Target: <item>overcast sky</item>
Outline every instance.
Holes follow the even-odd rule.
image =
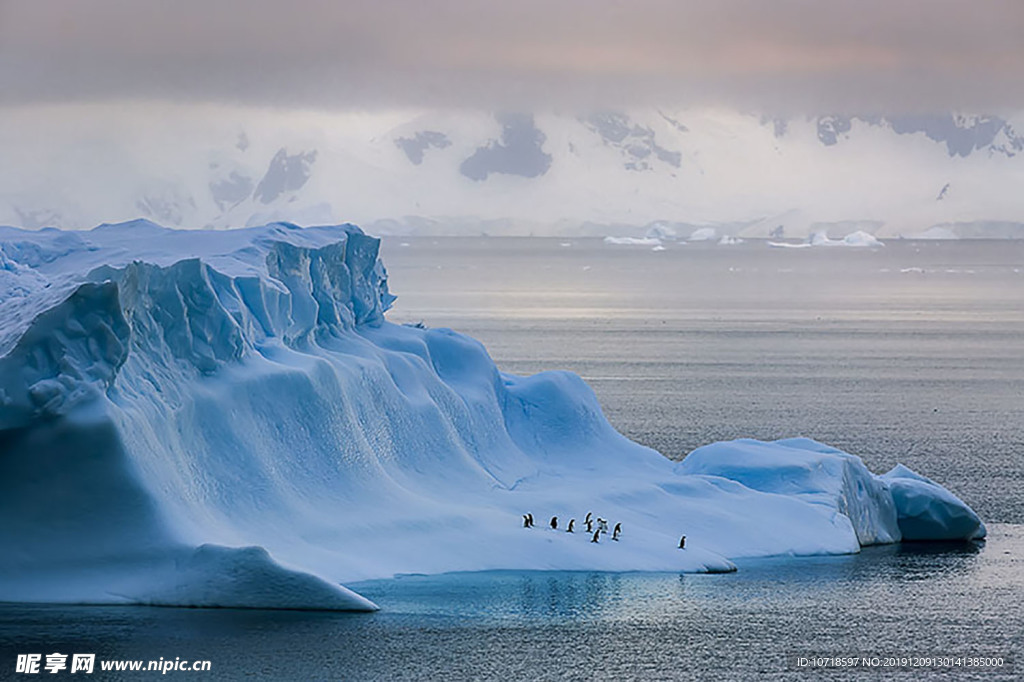
[[[1003,111],[1024,109],[1024,0],[715,0],[695,2],[684,0],[292,0],[273,2],[266,0],[0,0],[0,102],[10,104],[91,100],[166,99],[278,106],[365,108],[407,106],[537,107],[720,104],[784,113],[889,113],[901,110]]]

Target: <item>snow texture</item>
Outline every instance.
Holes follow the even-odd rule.
[[[738,441],[701,447],[679,465],[619,435],[606,421],[592,391],[576,375],[555,371],[524,378],[500,373],[480,343],[453,331],[390,324],[384,317],[393,300],[375,240],[351,225],[305,228],[281,223],[233,231],[175,231],[139,220],[78,233],[0,228],[0,601],[14,601],[369,610],[376,607],[340,583],[410,573],[498,569],[730,571],[733,557],[857,552],[862,544],[914,538],[978,537],[978,518],[943,487],[909,475],[874,476],[855,457],[810,441]],[[587,512],[624,528],[619,540],[584,533]],[[523,528],[526,513],[534,514],[536,528]]]
[[[768,241],[767,245],[772,248],[802,249],[812,248],[812,244],[807,242],[796,243]]]

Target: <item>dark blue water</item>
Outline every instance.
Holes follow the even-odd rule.
[[[724,438],[810,436],[859,454],[877,472],[901,461],[951,487],[989,522],[989,542],[873,547],[855,556],[748,561],[730,575],[558,573],[486,573],[407,577],[352,586],[384,607],[372,615],[125,607],[64,607],[0,605],[0,679],[13,679],[15,653],[96,653],[100,659],[210,659],[211,673],[169,672],[176,678],[304,680],[592,680],[765,679],[818,677],[823,671],[795,668],[793,656],[1002,656],[1005,665],[991,669],[945,668],[894,673],[908,679],[1019,679],[1024,670],[1024,405],[1024,243],[893,244],[882,250],[771,250],[758,243],[735,248],[681,246],[662,251],[609,247],[593,240],[462,239],[386,241],[384,254],[399,302],[391,318],[459,328],[483,340],[503,369],[524,374],[555,367],[576,370],[593,385],[612,423],[628,435],[677,459],[700,444]],[[887,673],[829,670],[828,678],[858,679]],[[137,679],[160,674],[93,674],[95,679]]]
[[[998,525],[987,543],[874,547],[852,556],[747,561],[732,575],[557,572],[497,572],[406,577],[354,585],[385,608],[376,615],[125,607],[0,606],[1,679],[13,670],[14,653],[93,652],[104,658],[211,660],[209,679],[474,680],[773,679],[812,676],[817,672],[795,668],[791,658],[798,655],[861,656],[949,655],[1003,657],[1003,667],[974,670],[957,668],[909,671],[920,679],[1017,679],[1024,643],[1024,533],[1020,527]],[[138,679],[146,674],[101,675],[102,679]],[[863,672],[830,672],[830,677],[862,678]],[[170,675],[183,678],[202,674],[178,672]]]

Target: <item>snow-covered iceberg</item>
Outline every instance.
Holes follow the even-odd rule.
[[[814,232],[808,239],[808,243],[814,246],[839,246],[861,248],[876,248],[884,246],[883,242],[879,240],[871,234],[862,230],[858,230],[847,235],[841,239],[832,239],[824,232]]]
[[[842,247],[865,248],[877,248],[884,247],[884,243],[868,232],[857,230],[840,239],[832,239],[823,231],[813,232],[806,241],[797,243],[789,242],[768,241],[768,246],[774,248],[804,249],[815,247]]]
[[[641,246],[652,246],[656,247],[662,244],[661,238],[655,237],[633,237],[625,236],[621,237],[613,236],[606,236],[603,240],[605,244],[610,245]]]
[[[621,436],[607,423],[592,392],[577,376],[559,371],[523,378],[500,373],[480,343],[453,331],[390,324],[384,314],[393,301],[375,240],[349,225],[301,229],[286,223],[233,231],[177,231],[140,221],[81,232],[0,230],[0,601],[165,604],[293,608],[371,609],[375,606],[340,583],[408,573],[495,569],[555,569],[729,571],[734,557],[856,552],[863,543],[899,541],[902,528],[922,528],[921,500],[938,500],[948,511],[950,494],[939,486],[908,489],[902,477],[875,478],[855,457],[809,441],[740,441],[698,449],[679,465]],[[623,525],[620,540],[583,533],[586,513]],[[984,531],[961,521],[926,525],[932,535],[975,538]],[[534,514],[537,528],[523,528],[526,513]]]

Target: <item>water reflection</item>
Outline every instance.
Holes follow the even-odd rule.
[[[740,570],[734,574],[716,575],[653,573],[529,572],[502,571],[406,577],[397,580],[365,582],[354,587],[385,607],[383,617],[412,614],[477,618],[496,622],[515,621],[576,622],[587,621],[636,621],[659,622],[681,617],[700,609],[743,604],[796,605],[841,599],[847,591],[897,590],[907,583],[926,581],[931,588],[969,579],[985,555],[986,543],[912,543],[865,548],[860,554],[823,557],[750,559],[737,561]]]
[[[981,552],[985,545],[984,541],[952,541],[948,542],[904,542],[894,547],[897,554],[912,555],[945,555],[949,556],[958,555],[975,555]]]
[[[949,652],[1021,656],[1024,615],[1017,606],[1024,601],[1024,527],[994,525],[989,543],[913,544],[867,548],[860,555],[741,561],[738,573],[718,575],[566,572],[495,572],[403,577],[351,585],[384,608],[376,614],[152,608],[0,605],[0,653],[70,651],[94,652],[108,658],[190,657],[213,660],[218,679],[552,679],[555,671],[571,671],[570,679],[668,679],[675,670],[732,671],[735,678],[786,672],[785,654],[796,651]]]

